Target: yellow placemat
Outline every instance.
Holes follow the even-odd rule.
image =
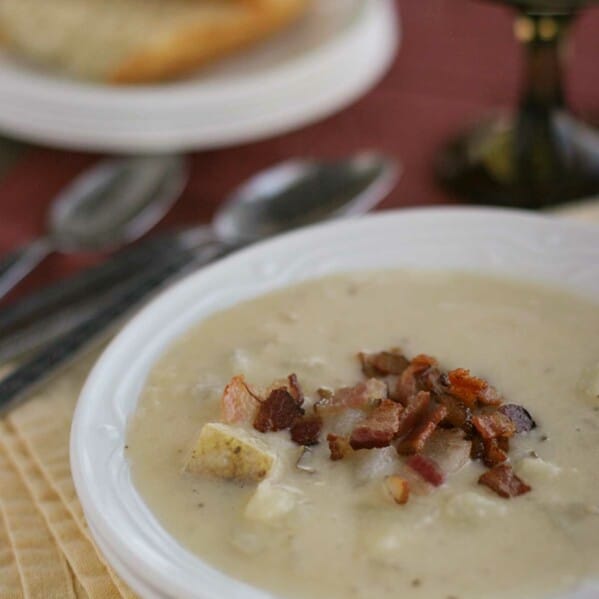
[[[29,401],[0,422],[0,599],[114,598],[135,596],[110,568],[92,541],[70,476],[69,455],[69,434],[75,404],[83,382],[96,356],[87,357],[67,370]],[[561,212],[563,216],[599,222],[599,203],[583,206],[579,205]]]
[[[106,599],[131,598],[136,597],[111,569],[93,543],[70,475],[69,456],[69,434],[74,409],[79,392],[95,356],[90,356],[68,369],[25,404],[19,407],[0,423],[0,560],[0,598],[97,598]]]

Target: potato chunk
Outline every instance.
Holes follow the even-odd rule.
[[[275,454],[265,442],[250,432],[238,427],[219,423],[207,423],[202,428],[185,468],[189,472],[195,474],[209,474],[220,478],[250,481],[261,481],[271,472],[277,458]]]
[[[273,522],[288,514],[294,510],[302,493],[298,489],[284,485],[273,484],[269,479],[259,484],[247,505],[245,511],[245,515],[248,519],[266,522]]]

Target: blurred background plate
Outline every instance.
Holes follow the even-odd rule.
[[[346,106],[373,86],[390,66],[399,40],[398,19],[392,0],[320,0],[294,28],[240,56],[227,60],[191,79],[159,85],[135,87],[116,87],[80,83],[38,71],[0,53],[0,130],[17,137],[40,143],[76,149],[128,152],[216,148],[255,140],[293,129],[322,118]]]

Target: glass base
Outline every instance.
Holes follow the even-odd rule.
[[[438,179],[445,188],[472,203],[527,208],[539,208],[599,194],[599,132],[564,113],[559,113],[550,117],[544,116],[543,132],[535,131],[533,136],[530,130],[511,122],[500,120],[485,123],[449,142],[437,157],[435,168]],[[535,139],[536,146],[530,146],[530,139]]]

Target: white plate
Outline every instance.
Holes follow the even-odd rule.
[[[208,315],[240,301],[298,281],[338,271],[388,267],[406,267],[469,270],[549,282],[599,299],[599,240],[596,227],[514,211],[450,208],[397,211],[309,228],[249,248],[192,275],[158,297],[126,326],[100,358],[84,387],[74,418],[71,440],[71,460],[73,477],[90,529],[109,562],[131,587],[145,597],[263,599],[273,596],[230,578],[189,553],[164,531],[134,488],[124,450],[127,420],[135,407],[148,371],[169,344],[191,326]],[[568,599],[596,599],[598,587],[567,594]]]
[[[393,59],[399,38],[393,0],[317,0],[304,19],[287,31],[238,57],[234,57],[188,80],[155,86],[121,87],[88,84],[60,78],[30,68],[0,53],[0,130],[19,138],[69,148],[129,152],[215,148],[255,140],[296,128],[324,117],[342,108],[370,89],[381,77]]]

